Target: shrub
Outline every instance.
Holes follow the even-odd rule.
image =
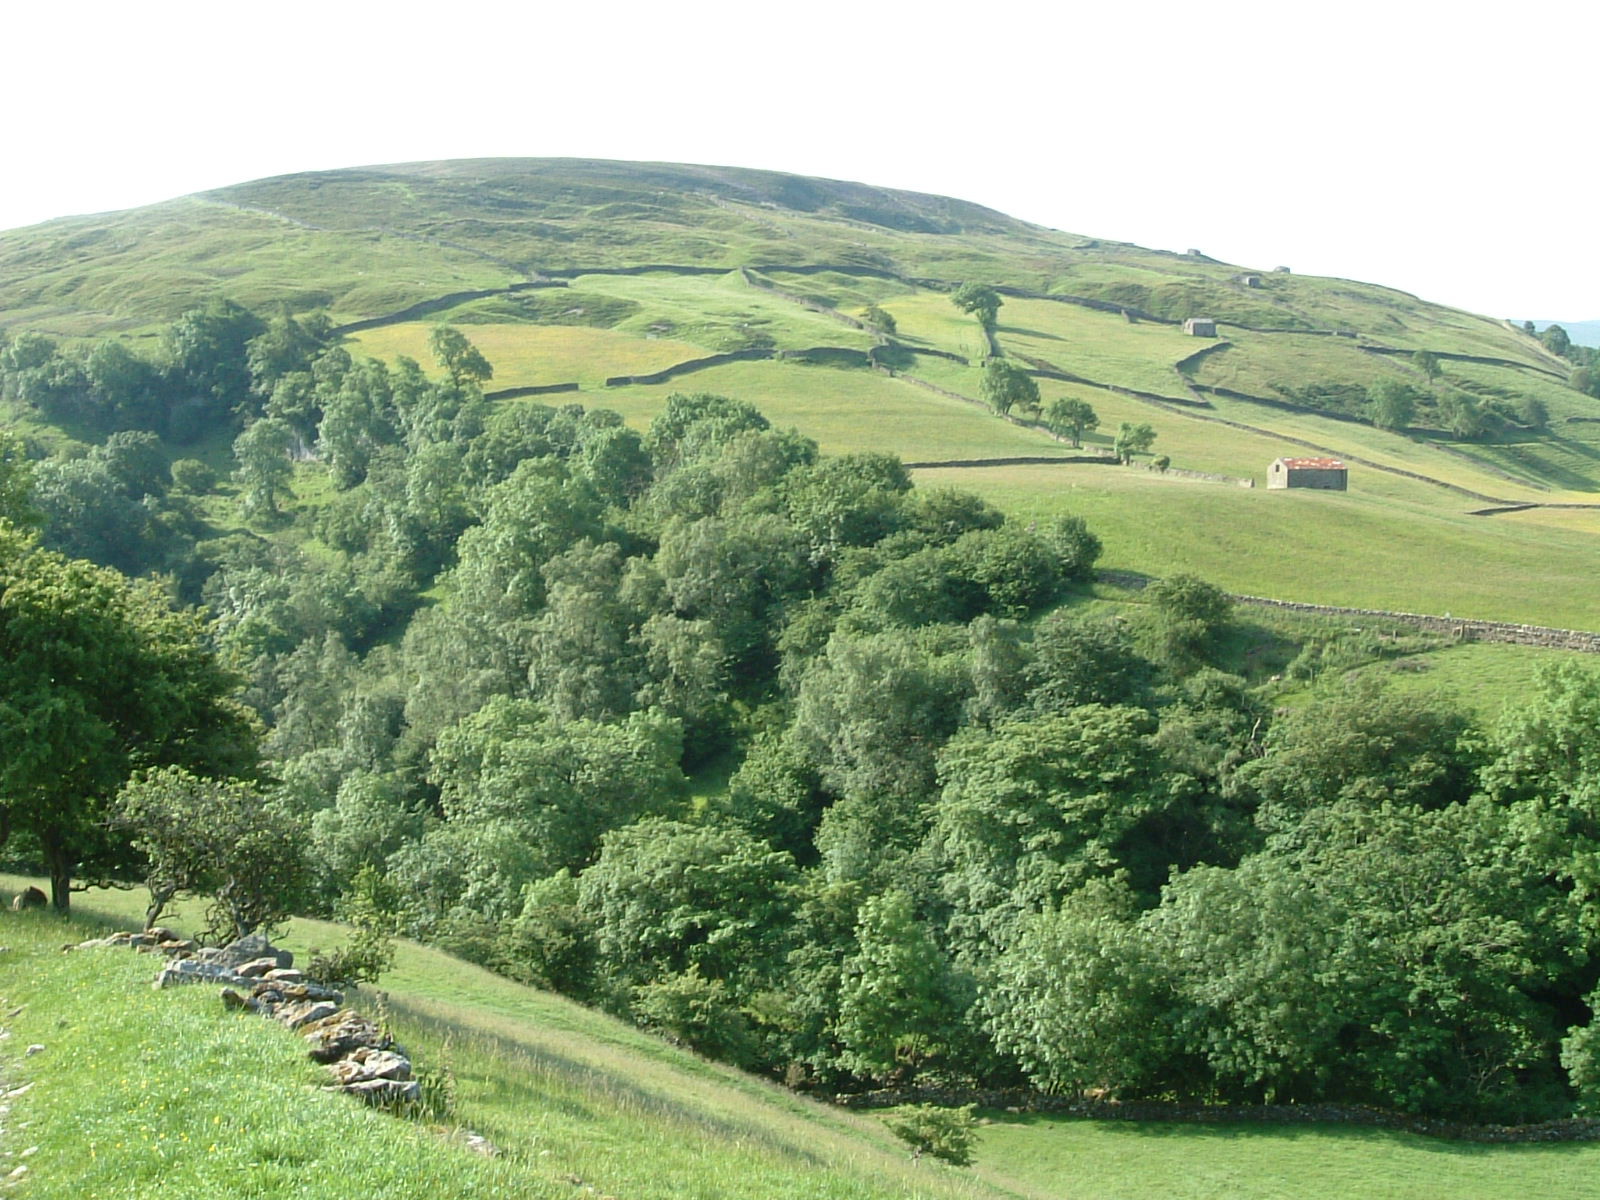
[[[313,950],[306,972],[311,978],[333,986],[346,986],[374,982],[392,967],[394,958],[393,938],[397,924],[396,910],[398,906],[392,888],[372,865],[361,867],[339,906],[341,915],[353,928],[347,945],[328,953]]]
[[[890,1130],[913,1148],[914,1158],[926,1153],[957,1166],[967,1166],[973,1161],[972,1148],[976,1135],[976,1123],[973,1104],[951,1109],[925,1104],[903,1109],[887,1122]]]

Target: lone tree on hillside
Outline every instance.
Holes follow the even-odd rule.
[[[1156,437],[1156,431],[1147,423],[1139,423],[1123,422],[1120,426],[1114,444],[1114,451],[1123,465],[1129,465],[1136,454],[1149,452]]]
[[[1093,408],[1084,400],[1064,397],[1052,400],[1045,410],[1046,424],[1055,434],[1070,436],[1074,448],[1081,447],[1083,434],[1099,427],[1099,419]]]
[[[493,377],[493,367],[481,352],[454,326],[442,324],[434,327],[429,343],[430,350],[436,362],[450,376],[452,383],[459,387],[469,381],[479,385]]]
[[[1438,378],[1442,370],[1440,359],[1436,354],[1428,350],[1417,350],[1411,357],[1412,365],[1424,374],[1430,384]]]
[[[293,466],[290,456],[294,439],[293,430],[284,422],[270,416],[255,421],[235,439],[233,449],[237,466],[234,477],[241,487],[241,507],[247,515],[277,516],[279,498],[290,494]]]
[[[203,779],[175,766],[137,773],[118,794],[114,823],[133,832],[133,846],[147,858],[146,882],[150,895],[145,925],[152,925],[179,895],[207,895],[212,900],[203,937],[209,941],[226,941],[283,924],[309,889],[310,871],[303,849],[307,839],[306,825],[251,785],[234,780]]]
[[[982,397],[997,413],[1006,414],[1014,407],[1025,410],[1038,408],[1039,402],[1039,391],[1036,381],[1022,368],[1003,359],[992,358],[986,363],[981,388]]]
[[[860,321],[886,335],[894,335],[897,331],[897,322],[892,314],[877,304],[870,304],[860,312]]]
[[[985,329],[992,330],[996,326],[998,312],[1002,304],[1001,298],[995,289],[987,285],[969,282],[962,285],[952,296],[952,302],[958,309],[976,316]]]

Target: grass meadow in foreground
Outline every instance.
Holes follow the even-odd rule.
[[[1114,1198],[1437,1197],[1491,1200],[1514,1194],[1550,1200],[1587,1195],[1600,1159],[1599,1145],[1478,1146],[1356,1127],[1126,1123],[991,1112],[970,1171],[908,1162],[878,1117],[823,1107],[770,1084],[689,1055],[622,1023],[416,945],[405,944],[383,987],[396,1032],[424,1069],[449,1069],[457,1096],[456,1125],[486,1135],[503,1150],[500,1159],[483,1160],[460,1148],[459,1130],[399,1120],[326,1092],[293,1038],[266,1022],[224,1014],[209,987],[153,992],[154,959],[120,950],[59,954],[59,944],[94,934],[93,919],[133,926],[142,894],[94,892],[82,897],[80,920],[68,927],[48,915],[0,913],[0,995],[23,1008],[0,1052],[0,1080],[35,1086],[16,1101],[0,1148],[30,1165],[31,1180],[16,1194],[94,1200],[283,1197],[549,1196],[853,1198]],[[281,942],[298,952],[341,936],[337,926],[297,920]],[[0,876],[0,892],[15,891],[29,881]],[[365,991],[356,1004],[372,1012],[380,1001]],[[37,1057],[21,1057],[30,1042],[47,1046]]]
[[[1506,1146],[1447,1142],[1406,1133],[1348,1126],[1244,1123],[1204,1125],[1082,1120],[1041,1115],[991,1114],[977,1145],[978,1174],[985,1174],[984,1164],[1003,1164],[1009,1183],[1041,1189],[1064,1200],[1265,1200],[1360,1197],[1364,1200],[1503,1200],[1507,1197],[1536,1197],[1540,1200],[1578,1200],[1595,1195],[1594,1177],[1600,1166],[1600,1145],[1582,1143]]]
[[[321,1070],[308,1064],[295,1038],[267,1022],[225,1014],[211,986],[152,991],[156,959],[119,950],[59,954],[60,944],[94,935],[89,917],[127,928],[137,924],[142,892],[97,892],[80,899],[80,919],[68,927],[46,914],[0,914],[0,943],[12,946],[0,968],[0,995],[24,1009],[0,1059],[0,1075],[10,1087],[33,1080],[35,1087],[17,1100],[0,1151],[39,1147],[29,1158],[31,1195],[107,1200],[142,1197],[477,1197],[603,1196],[878,1200],[891,1197],[974,1198],[1045,1193],[997,1191],[961,1172],[932,1163],[912,1165],[878,1119],[831,1109],[685,1052],[617,1021],[424,948],[404,944],[396,971],[384,980],[385,1001],[366,990],[352,1002],[370,1015],[387,1007],[397,1036],[424,1070],[448,1070],[457,1097],[454,1121],[444,1128],[394,1118],[320,1089]],[[338,926],[296,920],[281,942],[298,953],[340,940]],[[457,1145],[456,1126],[489,1136],[503,1156],[486,1161]],[[28,881],[0,876],[0,891],[15,891]],[[37,1041],[47,1050],[24,1060],[20,1048]],[[172,923],[184,928],[193,906],[179,909]]]
[[[0,964],[0,992],[10,1017],[0,1057],[0,1077],[10,1089],[29,1087],[11,1101],[0,1146],[0,1177],[20,1162],[30,1170],[14,1194],[77,1200],[118,1200],[261,1197],[542,1197],[570,1194],[553,1179],[532,1174],[516,1156],[491,1161],[449,1144],[440,1133],[320,1090],[323,1072],[307,1060],[296,1038],[264,1020],[228,1015],[209,986],[157,991],[150,986],[158,959],[117,949],[61,953],[60,945],[94,935],[87,925],[65,925],[50,914],[5,914],[0,919],[6,951]],[[30,1044],[44,1049],[24,1058]]]

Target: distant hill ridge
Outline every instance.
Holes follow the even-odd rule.
[[[1242,270],[1197,253],[1182,255],[1043,228],[967,201],[857,183],[730,167],[565,159],[474,159],[358,167],[265,178],[123,212],[62,219],[0,234],[0,327],[27,327],[67,336],[148,330],[206,295],[221,294],[253,308],[329,309],[340,323],[364,320],[449,294],[506,287],[551,272],[661,264],[696,267],[855,265],[917,278],[985,281],[1031,292],[1069,293],[1173,320],[1199,315],[1269,329],[1345,328],[1381,336],[1394,311],[1420,307],[1414,296],[1371,285]],[[1429,314],[1453,311],[1421,303]]]

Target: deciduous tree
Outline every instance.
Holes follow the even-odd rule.
[[[993,329],[997,322],[998,311],[1002,305],[1002,299],[996,290],[988,285],[970,282],[962,284],[951,297],[952,303],[963,312],[975,315],[984,329]]]
[[[197,613],[172,611],[157,585],[131,582],[114,571],[31,547],[21,535],[0,528],[0,835],[13,830],[32,839],[50,872],[54,905],[64,912],[69,907],[71,883],[81,866],[96,872],[117,858],[117,844],[108,840],[103,819],[114,794],[133,769],[176,764],[215,775],[251,768],[256,740],[252,723],[231,697],[237,681],[209,653],[204,623]]]
[[[1080,399],[1062,397],[1051,401],[1045,411],[1047,425],[1055,433],[1070,436],[1073,447],[1080,447],[1083,433],[1099,428],[1099,419],[1091,405]]]
[[[1007,414],[1014,408],[1023,410],[1036,409],[1039,402],[1039,391],[1037,383],[1025,369],[1005,359],[990,358],[986,364],[980,389],[982,398],[998,413]]]

